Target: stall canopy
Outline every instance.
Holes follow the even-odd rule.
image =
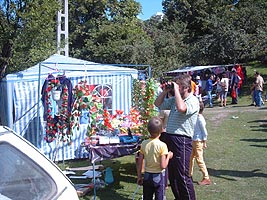
[[[91,62],[55,54],[38,64],[23,71],[7,75],[0,83],[0,91],[1,95],[0,102],[0,123],[9,127],[15,130],[17,134],[21,135],[32,143],[46,155],[51,159],[55,154],[55,142],[48,143],[43,139],[45,134],[44,117],[43,119],[44,109],[41,100],[41,93],[42,87],[49,74],[55,75],[63,74],[70,80],[73,87],[83,80],[86,80],[88,84],[101,87],[105,86],[111,88],[111,112],[115,113],[115,110],[123,110],[126,114],[130,111],[131,103],[132,79],[138,77],[138,70],[133,68],[119,67]],[[71,159],[75,159],[75,152],[86,136],[86,131],[81,126],[81,129],[73,134],[72,142],[71,146],[62,142],[59,147],[58,155],[56,160]]]
[[[179,74],[179,73],[190,72],[203,70],[207,69],[222,68],[226,68],[234,66],[233,64],[228,64],[230,65],[213,65],[197,66],[185,66],[180,68],[176,70],[166,72],[165,74],[168,76],[175,76]]]

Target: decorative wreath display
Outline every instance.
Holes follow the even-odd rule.
[[[66,85],[61,85],[59,80],[57,79],[53,79],[48,82],[48,86],[46,90],[45,102],[48,109],[47,110],[47,115],[46,134],[45,139],[47,142],[51,142],[55,140],[56,138],[60,141],[67,141],[70,145],[71,141],[71,137],[70,126],[69,120],[70,114],[68,110],[68,89]],[[54,92],[58,92],[56,96],[55,97]],[[56,110],[54,109],[57,108]]]
[[[75,86],[74,90],[73,95],[75,99],[72,109],[72,114],[70,118],[71,122],[71,128],[72,126],[71,133],[75,129],[79,130],[80,126],[80,124],[87,124],[87,131],[88,135],[92,135],[96,133],[97,126],[100,122],[99,118],[100,119],[103,113],[103,105],[101,102],[101,98],[94,93],[92,88],[93,87],[89,85],[88,86],[87,81],[81,81]]]

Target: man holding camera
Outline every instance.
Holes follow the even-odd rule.
[[[187,74],[182,74],[175,78],[175,81],[170,83],[157,98],[155,101],[155,105],[160,109],[165,110],[170,110],[170,114],[168,119],[166,131],[167,133],[164,141],[167,145],[169,150],[173,152],[173,159],[170,160],[168,167],[169,179],[172,190],[176,200],[180,199],[187,200],[195,200],[195,193],[193,183],[191,178],[189,175],[190,158],[192,150],[192,139],[194,132],[194,126],[196,122],[199,110],[199,102],[197,98],[192,94],[191,89],[191,76]],[[170,91],[174,91],[174,96],[170,98],[164,98]]]

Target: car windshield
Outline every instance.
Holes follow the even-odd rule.
[[[32,160],[28,156],[24,154],[18,149],[6,142],[1,142],[0,147],[0,199],[10,200],[43,200],[50,199],[57,194],[56,193],[57,188],[55,183],[51,177],[40,167]]]

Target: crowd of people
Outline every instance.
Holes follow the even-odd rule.
[[[201,96],[206,107],[213,107],[214,103],[214,99],[217,99],[220,107],[227,107],[227,97],[231,97],[231,104],[238,104],[239,95],[242,93],[243,85],[247,83],[246,68],[239,64],[229,68],[231,69],[225,68],[218,72],[209,70],[208,72],[203,71],[199,74],[195,72],[191,74],[192,80],[200,89],[197,90],[195,95],[200,99]],[[267,92],[265,96],[263,95],[264,90],[264,81],[262,77],[259,72],[255,71],[255,79],[253,83],[250,88],[251,92],[252,101],[251,105],[255,106],[260,107],[264,104],[264,99],[267,100]],[[198,95],[198,90],[200,92]]]
[[[206,106],[213,108],[213,101],[214,97],[220,102],[219,106],[222,107],[226,107],[227,103],[227,96],[231,96],[231,104],[238,104],[238,96],[241,93],[243,84],[246,83],[246,72],[245,68],[240,65],[236,65],[230,68],[225,68],[222,70],[217,72],[215,71],[208,71],[208,73],[202,72],[201,71],[200,77],[202,77],[202,84],[205,80],[205,85],[201,85],[203,93],[201,93],[205,95],[204,101]],[[197,81],[197,79],[194,79],[194,76],[192,76],[192,81]]]

